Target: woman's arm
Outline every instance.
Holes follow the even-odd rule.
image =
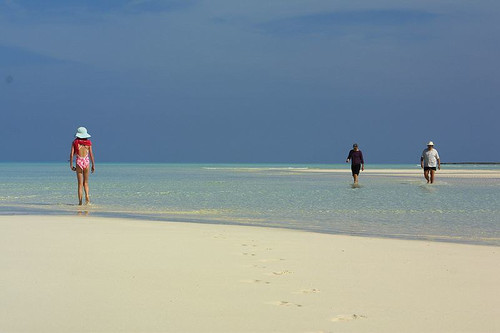
[[[76,169],[76,167],[73,167],[74,150],[73,144],[72,142],[70,155],[70,159],[69,161],[71,170],[75,171]]]
[[[93,173],[95,171],[95,167],[94,164],[95,164],[94,160],[94,156],[92,148],[92,146],[89,146],[89,152],[91,163],[91,172]]]

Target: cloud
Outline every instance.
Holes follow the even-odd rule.
[[[308,34],[322,32],[333,32],[346,29],[351,29],[361,27],[381,28],[402,27],[410,25],[430,23],[440,15],[429,12],[417,10],[360,10],[358,11],[341,11],[300,16],[293,17],[266,22],[257,26],[258,29],[266,33],[275,34]]]
[[[83,13],[115,13],[119,12],[126,13],[157,12],[179,10],[191,6],[197,2],[197,0],[131,0],[127,1],[119,0],[108,0],[104,1],[100,0],[73,1],[61,0],[50,0],[46,1],[30,0],[4,0],[0,7],[1,8],[19,13],[25,14],[50,15],[59,15],[62,13],[80,15]]]
[[[66,61],[52,57],[46,56],[38,53],[23,49],[23,48],[0,45],[0,66],[5,67],[15,66],[36,65],[57,64],[61,64],[68,62]]]
[[[131,11],[151,12],[168,11],[178,10],[186,8],[192,6],[197,2],[194,0],[136,0],[132,0],[125,5],[124,9]]]

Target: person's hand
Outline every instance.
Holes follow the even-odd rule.
[[[76,171],[76,167],[72,166],[70,166],[70,167],[72,171]]]
[[[441,166],[439,164],[438,169],[439,170],[441,170]]]
[[[347,159],[346,162],[347,164],[349,161],[349,159]]]
[[[424,167],[422,162],[421,165],[422,170]]]
[[[94,173],[95,172],[95,168],[93,165],[91,168],[91,173]]]
[[[364,171],[364,166],[363,164],[361,170]]]

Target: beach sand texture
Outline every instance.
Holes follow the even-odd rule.
[[[364,238],[251,227],[160,222],[75,216],[0,216],[1,281],[0,286],[0,332],[500,332],[500,264],[500,252],[498,247],[418,241]]]

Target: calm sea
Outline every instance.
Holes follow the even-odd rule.
[[[435,185],[426,185],[422,177],[403,176],[393,177],[361,174],[359,189],[351,186],[352,179],[348,173],[305,173],[300,171],[307,168],[338,168],[349,169],[349,165],[234,165],[166,164],[98,164],[97,172],[90,179],[92,205],[77,207],[76,177],[66,164],[0,163],[0,215],[33,214],[87,214],[97,216],[141,218],[166,221],[236,224],[288,228],[326,233],[373,236],[500,245],[500,179],[438,178]],[[420,169],[415,165],[370,165],[370,168]],[[491,169],[500,170],[498,166],[468,166],[463,168]],[[446,166],[459,170],[462,166]]]

